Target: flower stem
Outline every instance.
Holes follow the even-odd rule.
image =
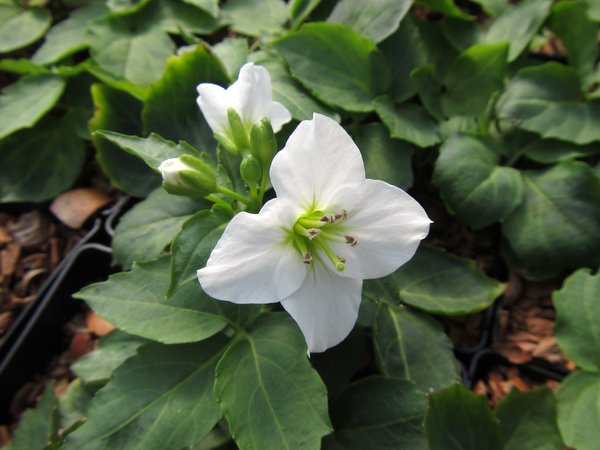
[[[222,186],[217,186],[217,192],[224,194],[242,203],[247,206],[249,206],[253,204],[252,200],[230,189],[226,188]]]

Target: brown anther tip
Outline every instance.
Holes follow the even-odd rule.
[[[311,240],[319,236],[321,232],[320,231],[319,229],[312,228],[307,230],[308,232],[308,238]]]
[[[353,247],[357,245],[358,240],[357,237],[353,236],[345,235],[346,243]]]
[[[321,222],[332,223],[335,221],[335,216],[331,214],[325,214],[320,220]]]
[[[304,255],[303,259],[303,263],[309,265],[311,264],[312,260],[312,255],[308,252]]]

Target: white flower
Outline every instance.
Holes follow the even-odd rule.
[[[341,126],[325,116],[314,114],[312,120],[302,122],[290,137],[285,147],[273,160],[269,175],[278,197],[266,203],[258,214],[240,213],[233,218],[208,259],[206,267],[198,270],[198,278],[204,290],[214,298],[242,304],[280,302],[296,321],[305,337],[310,352],[321,352],[341,342],[349,333],[356,322],[361,298],[362,280],[383,277],[393,272],[413,256],[420,242],[428,233],[430,221],[422,207],[403,190],[382,181],[367,179],[360,151]]]
[[[291,114],[282,104],[272,101],[272,92],[271,79],[267,70],[261,66],[257,66],[252,63],[247,63],[240,70],[238,80],[226,89],[212,83],[203,83],[197,86],[198,95],[197,102],[208,124],[215,133],[230,135],[231,131],[228,116],[228,109],[235,109],[249,133],[251,126],[263,118],[269,119],[275,133],[279,131],[283,125],[291,120]]]

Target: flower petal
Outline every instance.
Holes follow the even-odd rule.
[[[338,256],[346,258],[345,271],[338,273],[344,277],[366,279],[383,277],[393,272],[413,257],[421,240],[427,236],[431,221],[419,203],[401,189],[382,181],[366,179],[360,200],[348,211],[348,218],[343,224],[347,234],[358,239],[357,244],[353,247],[347,244],[333,242],[329,245]]]
[[[306,278],[300,288],[281,302],[283,306],[298,324],[306,340],[309,352],[322,352],[339,343],[346,338],[356,323],[361,299],[362,280],[344,278],[327,269],[319,263],[315,263],[312,270],[307,274]]]
[[[289,235],[281,228],[291,226],[280,222],[280,216],[286,216],[285,212],[279,210],[289,208],[285,203],[274,199],[265,204],[259,214],[240,213],[231,220],[210,256],[205,267],[197,271],[198,278],[204,291],[214,298],[242,304],[247,303],[273,303],[287,297],[299,287],[306,276],[307,267],[303,262],[300,254],[291,244],[285,243]]]
[[[210,83],[202,83],[197,86],[197,91],[199,95],[197,99],[197,103],[210,127],[215,133],[220,132],[222,133],[229,129],[227,113],[228,108],[232,106],[229,102],[227,91],[220,86]]]
[[[267,70],[261,66],[257,66],[252,63],[246,63],[240,70],[238,78],[228,89],[228,93],[231,97],[236,99],[239,105],[236,109],[245,123],[252,124],[257,122],[264,117],[268,117],[271,110],[272,98],[272,89],[270,76]]]
[[[272,102],[271,107],[271,111],[269,117],[268,117],[271,123],[274,132],[277,133],[282,127],[285,123],[289,122],[292,118],[290,111],[286,107],[280,103],[276,102]]]
[[[285,147],[274,158],[270,171],[270,177],[278,198],[282,198],[304,210],[314,207],[322,208],[333,207],[338,203],[337,195],[341,186],[362,183],[365,178],[364,164],[359,150],[350,137],[338,123],[328,117],[315,113],[312,120],[301,122],[288,140]]]

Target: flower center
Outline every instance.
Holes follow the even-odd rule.
[[[318,257],[323,254],[330,260],[338,271],[343,271],[345,267],[345,263],[346,259],[342,256],[336,255],[328,243],[335,242],[339,242],[347,244],[352,247],[356,246],[358,242],[358,238],[353,235],[345,234],[346,228],[343,223],[347,218],[347,213],[345,209],[338,213],[329,213],[321,211],[313,211],[299,217],[293,227],[293,244],[302,256],[304,263],[308,265],[312,263],[314,257]]]

